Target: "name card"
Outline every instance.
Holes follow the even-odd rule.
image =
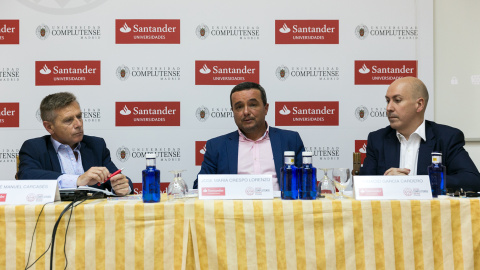
[[[236,174],[221,175],[217,174],[215,175],[198,175],[198,183],[199,199],[209,200],[210,199],[273,199],[273,192],[272,175],[242,175]]]
[[[354,176],[354,192],[356,200],[409,200],[432,199],[431,188],[428,175],[420,175],[416,176]]]
[[[16,205],[22,204],[26,205],[43,204],[60,200],[60,198],[57,181],[58,180],[8,180],[6,181],[0,181],[0,205],[7,205],[5,204]]]

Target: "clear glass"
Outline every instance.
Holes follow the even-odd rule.
[[[317,197],[319,197],[322,195],[329,194],[334,196],[335,194],[335,187],[332,181],[328,176],[328,172],[332,170],[331,168],[318,168],[323,171],[324,175],[323,177],[318,184],[317,193]]]
[[[351,169],[345,168],[334,168],[332,173],[335,185],[339,191],[339,195],[335,198],[340,199],[347,199],[345,198],[343,193],[345,189],[351,185],[350,170]]]
[[[175,171],[169,171],[174,174],[174,178],[172,182],[171,181],[167,189],[168,200],[182,199],[184,198],[186,193],[188,193],[188,188],[186,184],[181,175],[181,173],[185,170],[179,170]]]

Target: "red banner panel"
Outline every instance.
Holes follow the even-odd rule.
[[[38,86],[74,85],[101,85],[101,61],[36,61],[35,66],[35,85]]]
[[[116,116],[115,125],[118,126],[180,126],[180,102],[116,102],[115,114]]]
[[[404,77],[417,77],[417,61],[411,60],[378,60],[374,61],[368,60],[359,60],[355,62],[355,85],[388,85],[397,79]]]
[[[3,127],[19,127],[19,103],[0,103],[0,128]]]
[[[0,20],[0,44],[19,44],[19,34],[20,30],[19,25],[19,20]]]
[[[275,44],[339,44],[339,20],[275,20]]]
[[[115,28],[116,44],[180,44],[180,19],[175,19],[117,19],[116,21]]]
[[[285,102],[278,101],[280,102],[275,102],[275,125],[278,126],[339,126],[339,101],[323,101],[311,102],[307,101]]]
[[[195,85],[236,85],[242,82],[248,81],[251,82],[259,83],[259,61],[195,61]]]

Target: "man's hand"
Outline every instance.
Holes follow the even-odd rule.
[[[110,180],[112,188],[116,195],[123,196],[128,194],[130,190],[129,189],[129,182],[125,175],[121,174],[120,174],[113,176]]]
[[[390,168],[383,174],[386,175],[409,175],[410,171],[410,169],[406,168]]]
[[[93,185],[98,183],[102,183],[107,179],[110,174],[110,173],[107,168],[103,167],[91,167],[88,171],[78,177],[77,182],[77,186]]]

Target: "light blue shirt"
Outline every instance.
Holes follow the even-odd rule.
[[[77,188],[77,181],[78,177],[84,173],[81,156],[80,152],[81,144],[79,143],[76,148],[72,150],[70,146],[62,144],[51,137],[52,144],[57,154],[61,167],[62,175],[57,178],[58,183],[60,188]],[[76,152],[78,156],[78,160],[75,156],[74,152]]]

